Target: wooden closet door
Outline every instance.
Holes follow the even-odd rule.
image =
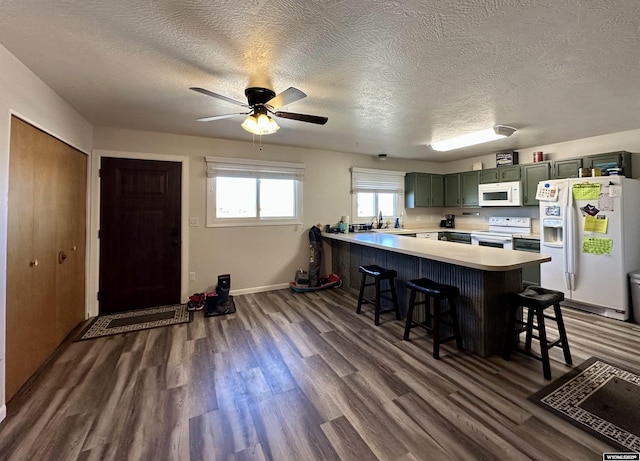
[[[55,215],[56,239],[56,269],[55,273],[56,293],[56,344],[59,344],[78,323],[84,320],[85,284],[86,196],[87,156],[60,142],[55,152],[58,181],[56,183],[55,197],[57,201]]]
[[[86,208],[86,156],[49,135],[12,116],[10,152],[9,183],[7,283],[6,399],[10,399],[51,354],[73,327],[84,319],[84,287]],[[58,263],[58,255],[61,248],[70,246],[77,241],[73,264]]]

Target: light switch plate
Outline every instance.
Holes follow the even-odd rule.
[[[188,276],[189,280],[189,282],[193,282],[197,279],[196,278],[195,272],[189,272]]]
[[[192,227],[198,227],[199,225],[199,218],[197,217],[190,217],[189,220],[189,226]]]

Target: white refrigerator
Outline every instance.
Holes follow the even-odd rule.
[[[539,200],[541,253],[551,256],[551,261],[540,265],[542,287],[564,292],[566,305],[620,320],[628,320],[632,313],[628,273],[640,269],[640,181],[619,176],[595,177],[542,181],[538,185],[537,196]]]

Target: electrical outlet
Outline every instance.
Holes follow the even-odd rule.
[[[198,227],[199,225],[199,218],[197,217],[190,217],[189,220],[189,226],[192,227]]]
[[[189,272],[188,276],[189,280],[189,282],[194,282],[196,280],[196,276],[195,272]]]

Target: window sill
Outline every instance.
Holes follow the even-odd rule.
[[[275,226],[301,226],[304,224],[300,221],[296,220],[285,221],[281,220],[275,221],[270,221],[267,220],[263,221],[241,222],[236,221],[232,222],[222,223],[218,222],[210,224],[211,223],[207,223],[206,228],[222,228],[245,227],[252,227]]]

